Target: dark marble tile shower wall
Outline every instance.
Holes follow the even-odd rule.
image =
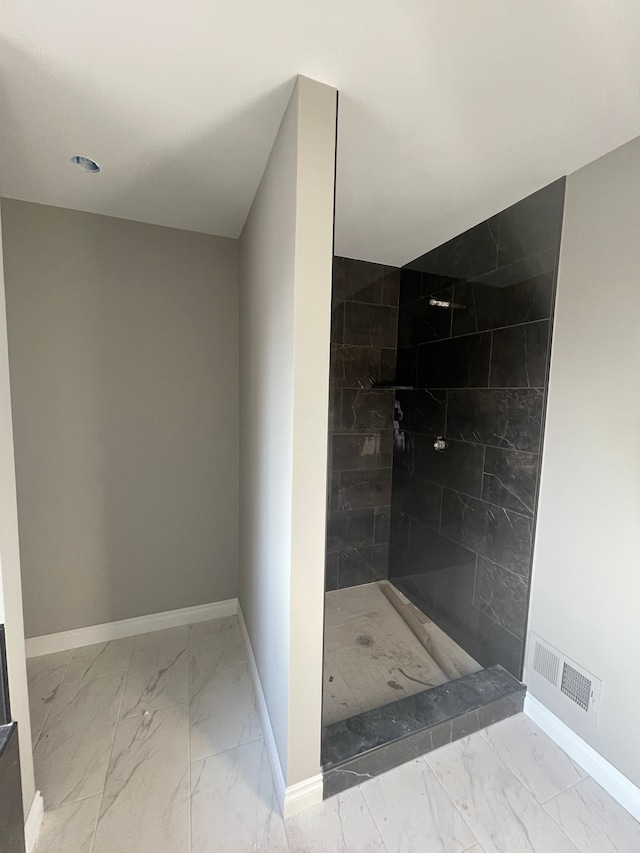
[[[402,411],[407,449],[394,453],[389,578],[439,625],[485,667],[499,663],[520,678],[529,585],[532,542],[564,188],[560,180],[401,269],[397,365],[397,383],[417,389],[396,392]],[[464,306],[450,309],[429,306],[431,296]],[[447,450],[438,453],[433,446],[436,436],[446,436]]]
[[[329,591],[387,578],[389,552],[394,392],[373,386],[393,382],[395,376],[400,272],[398,268],[336,257],[333,268],[329,434],[329,496],[326,563],[326,587]]]

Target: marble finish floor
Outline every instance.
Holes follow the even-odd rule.
[[[640,825],[523,715],[513,717],[357,786],[285,822],[280,817],[237,619],[233,617],[28,660],[38,786],[45,796],[45,819],[35,853],[248,853],[255,850],[282,853],[633,853],[640,851]]]

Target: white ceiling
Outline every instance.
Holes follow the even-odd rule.
[[[403,264],[552,180],[575,169],[640,134],[640,2],[634,0],[219,0],[3,0],[0,21],[0,193],[5,196],[226,236],[239,236],[297,73],[302,73],[340,88],[336,238],[337,254],[396,264]],[[69,163],[73,154],[89,155],[103,166],[100,176],[82,174]]]

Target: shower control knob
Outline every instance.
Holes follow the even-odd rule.
[[[439,436],[434,443],[434,449],[438,451],[443,451],[447,448],[447,444],[443,437]]]

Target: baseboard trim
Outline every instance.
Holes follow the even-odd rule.
[[[238,603],[237,613],[240,627],[249,659],[251,676],[257,699],[259,714],[273,776],[276,792],[281,809],[284,813],[286,784],[277,748],[267,705],[250,639],[248,633],[241,607]]]
[[[285,819],[308,808],[321,803],[323,799],[323,781],[321,773],[293,785],[287,787],[279,757],[269,713],[249,635],[241,608],[238,603],[237,613],[240,626],[249,659],[251,676],[257,699],[259,713],[275,786],[277,798],[283,815]]]
[[[173,627],[177,627],[222,617],[235,615],[238,610],[238,599],[234,598],[228,600],[163,612],[46,635],[26,639],[26,657],[29,658],[80,647]]]
[[[30,810],[25,823],[25,839],[26,853],[34,853],[44,816],[44,804],[43,797],[40,791],[36,791]]]
[[[524,713],[535,723],[620,804],[640,822],[640,789],[590,746],[537,699],[528,693],[524,705]]]
[[[312,807],[320,804],[323,800],[323,775],[321,773],[286,788],[283,809],[284,817],[286,818]]]

